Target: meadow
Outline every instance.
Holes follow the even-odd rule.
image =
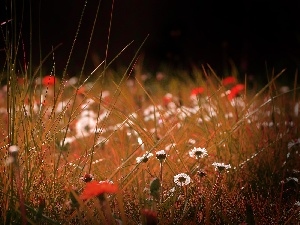
[[[23,63],[23,56],[18,37],[12,35],[12,39],[5,39],[6,60],[1,73],[0,108],[0,154],[1,158],[0,189],[0,224],[201,224],[300,224],[300,212],[299,180],[300,176],[299,93],[297,74],[289,87],[283,86],[277,80],[285,74],[284,70],[267,74],[269,81],[264,87],[259,84],[249,85],[245,76],[232,69],[230,76],[217,75],[209,65],[202,65],[195,69],[194,80],[187,77],[184,71],[176,71],[182,76],[172,76],[172,72],[163,72],[152,75],[145,73],[136,56],[126,70],[116,71],[110,68],[110,63],[103,61],[92,74],[68,77],[66,71],[54,71],[50,74],[43,74],[41,67],[34,69]]]

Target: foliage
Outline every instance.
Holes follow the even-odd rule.
[[[61,76],[54,72],[46,76],[41,71],[42,63],[36,70],[19,62],[19,40],[6,31],[5,60],[1,79],[8,81],[1,88],[0,118],[1,128],[0,156],[2,160],[0,178],[0,224],[100,224],[164,224],[299,224],[299,149],[300,145],[299,128],[299,106],[298,89],[295,81],[292,89],[283,92],[277,79],[284,71],[273,75],[266,87],[256,90],[249,90],[246,82],[239,83],[237,73],[233,72],[232,78],[217,76],[209,65],[195,68],[195,80],[178,78],[169,73],[160,73],[152,76],[143,72],[141,61],[121,72],[109,70],[109,62],[90,75],[84,75],[83,70],[78,77],[67,78],[67,65]]]

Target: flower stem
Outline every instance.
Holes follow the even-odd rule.
[[[163,201],[163,164],[164,163],[160,162],[160,203],[164,202]]]

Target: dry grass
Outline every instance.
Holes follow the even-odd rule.
[[[298,117],[292,109],[298,101],[286,103],[285,98],[297,93],[297,90],[282,94],[275,93],[279,90],[273,82],[251,99],[244,90],[230,101],[227,96],[223,96],[227,87],[216,77],[210,69],[202,73],[207,91],[196,98],[191,97],[193,82],[183,84],[173,79],[164,81],[168,86],[160,87],[161,81],[119,79],[122,83],[108,85],[107,81],[85,83],[79,91],[76,84],[70,86],[70,81],[60,81],[55,77],[56,84],[52,84],[53,76],[47,77],[45,84],[32,83],[27,79],[21,84],[12,76],[10,84],[2,88],[3,100],[1,107],[1,155],[2,161],[1,186],[1,222],[14,224],[26,221],[35,224],[78,223],[82,224],[100,220],[104,223],[118,219],[124,224],[151,224],[150,220],[151,216],[157,218],[152,223],[183,224],[252,224],[294,224],[299,222],[299,170],[299,150]],[[94,181],[111,181],[118,186],[118,192],[107,196],[105,200],[96,201],[97,197],[87,201],[78,198],[87,184],[81,177],[91,174]],[[194,147],[206,150],[208,155],[194,159],[189,153]],[[175,183],[174,176],[181,173],[186,174],[191,180],[185,184],[185,178],[180,182]],[[213,162],[222,163],[231,168],[222,170],[214,169]],[[158,160],[156,153],[162,149],[166,155],[164,160]],[[8,153],[9,146],[18,146],[18,153]],[[180,86],[180,95],[178,89],[169,86]],[[166,90],[175,90],[167,94]],[[105,213],[105,209],[109,208],[109,213]],[[155,92],[150,89],[156,87]]]
[[[55,71],[55,64],[51,75],[45,77],[42,71],[43,63],[51,56],[51,52],[36,70],[26,64],[20,46],[19,33],[6,28],[4,32],[6,58],[0,80],[5,81],[0,90],[0,155],[1,159],[0,188],[0,224],[220,224],[299,224],[300,218],[299,180],[300,176],[299,153],[300,144],[299,129],[299,91],[296,78],[289,91],[282,91],[278,77],[285,73],[272,74],[269,83],[261,89],[251,90],[244,80],[237,81],[239,75],[233,67],[230,79],[216,75],[209,65],[194,69],[195,81],[189,80],[184,71],[174,71],[180,76],[172,76],[172,71],[149,76],[142,72],[143,66],[140,61],[135,62],[139,51],[127,69],[117,72],[110,69],[110,62],[105,61],[86,77],[83,68],[77,77],[67,78],[67,72],[73,49],[72,47],[65,71]],[[74,46],[81,24],[81,19],[74,40]]]

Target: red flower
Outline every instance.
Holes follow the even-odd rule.
[[[56,82],[55,76],[51,75],[46,75],[48,76],[43,77],[42,81],[42,85],[45,86],[54,86]]]
[[[79,94],[80,95],[81,93],[83,96],[86,91],[86,88],[83,86],[82,86],[78,89],[77,90],[77,94]]]
[[[237,79],[235,77],[231,76],[230,76],[228,77],[227,77],[222,80],[222,84],[225,86],[229,85],[233,85],[237,83]]]
[[[141,209],[141,213],[145,216],[146,222],[147,225],[154,225],[158,224],[158,222],[157,213],[151,210],[147,209],[143,209],[142,211]]]
[[[118,188],[116,184],[111,183],[107,181],[98,182],[96,181],[92,181],[87,183],[83,192],[80,197],[80,199],[85,200],[98,196],[105,193],[109,193],[112,194],[117,192],[118,190]]]
[[[191,94],[191,96],[201,94],[203,94],[205,90],[203,87],[199,87],[192,89]]]
[[[232,87],[230,91],[231,91],[229,95],[228,94],[228,98],[230,101],[243,91],[245,87],[243,84],[239,84],[235,85],[233,88]]]
[[[167,93],[163,98],[163,103],[166,107],[171,101],[172,103],[173,97],[173,95],[169,93]]]

